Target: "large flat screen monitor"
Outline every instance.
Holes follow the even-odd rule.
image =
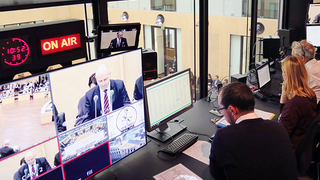
[[[98,36],[98,46],[97,51],[100,53],[108,53],[118,51],[128,50],[132,50],[137,49],[139,40],[140,30],[140,23],[128,23],[124,24],[113,24],[100,26],[97,28]]]
[[[16,152],[0,159],[0,167],[1,179],[26,179],[36,177],[40,179],[86,179],[93,176],[102,170],[112,165],[143,147],[146,143],[145,119],[143,93],[141,48],[100,59],[91,61],[17,81],[1,85],[2,97],[0,108],[1,127],[0,131],[2,143],[10,139],[10,145]],[[35,172],[32,171],[32,163],[28,165],[29,159],[35,159],[34,164]],[[27,163],[19,165],[22,158],[27,159]],[[32,82],[34,91],[31,95],[30,91]],[[14,88],[20,84],[19,91]],[[100,90],[107,88],[106,92]],[[109,103],[106,107],[106,100]]]
[[[177,120],[177,124],[176,122],[170,123],[170,121],[188,110],[193,107],[193,103],[191,90],[190,77],[190,68],[185,70],[181,71],[163,78],[154,82],[147,84],[144,89],[145,91],[146,124],[146,127],[149,132],[148,135],[160,141],[164,142],[186,128],[186,126],[180,124],[181,120]]]

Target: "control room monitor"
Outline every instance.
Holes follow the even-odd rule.
[[[107,168],[138,150],[146,144],[145,117],[144,108],[142,70],[142,54],[141,49],[136,49],[103,58],[82,63],[66,68],[59,69],[34,76],[0,85],[0,117],[1,123],[0,136],[1,143],[9,139],[11,145],[17,152],[5,157],[0,157],[0,169],[1,179],[13,179],[30,179],[34,178],[41,179],[87,179]],[[97,81],[104,74],[107,66],[110,81],[109,96],[110,107],[107,113],[101,106],[104,101],[99,91],[104,83],[93,86],[90,81],[93,74]],[[26,165],[19,165],[22,158],[31,157],[30,154],[35,157],[38,170],[38,174],[32,174]],[[59,124],[65,128],[60,128]]]
[[[257,75],[258,87],[261,88],[267,84],[267,83],[271,81],[269,66],[269,63],[265,63],[265,64],[257,68],[256,71]]]
[[[97,51],[100,53],[108,53],[118,51],[128,50],[132,50],[137,49],[139,40],[140,30],[140,23],[128,23],[124,24],[115,24],[99,26],[97,29],[98,33],[98,46]]]
[[[163,142],[175,135],[187,127],[179,123],[168,123],[170,121],[183,113],[193,107],[193,103],[191,90],[190,77],[190,69],[187,69],[165,77],[152,83],[145,85],[145,99],[146,127],[147,131],[149,131],[148,135]]]

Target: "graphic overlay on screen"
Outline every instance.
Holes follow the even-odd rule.
[[[142,79],[142,66],[141,49],[135,50],[87,62],[63,69],[50,72],[50,78],[53,102],[58,114],[64,113],[64,122],[67,126],[66,130],[58,134],[59,144],[61,152],[61,159],[66,179],[84,179],[92,176],[107,167],[133,153],[137,150],[146,145],[145,123],[143,93],[143,82],[138,80]],[[74,169],[81,162],[81,166]],[[92,159],[98,160],[92,163]],[[94,153],[101,151],[105,153]]]
[[[6,69],[11,67],[15,67],[32,63],[31,53],[29,43],[29,37],[27,36],[20,36],[22,37],[18,37],[3,39],[0,40],[0,45],[1,65],[3,69]]]
[[[146,117],[147,130],[149,131],[148,135],[163,142],[167,140],[178,133],[187,127],[181,124],[173,123],[168,123],[168,122],[184,112],[192,108],[193,104],[191,92],[190,77],[190,68],[185,70],[181,71],[149,84],[145,85],[145,89]],[[153,132],[157,127],[159,130]]]

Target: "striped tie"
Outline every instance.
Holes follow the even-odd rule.
[[[32,179],[36,177],[36,174],[35,169],[33,163],[32,165],[32,176],[31,177]]]
[[[107,89],[103,91],[105,92],[104,99],[104,113],[106,114],[110,112],[109,104],[107,92]]]

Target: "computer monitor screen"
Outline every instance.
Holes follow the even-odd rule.
[[[269,63],[266,63],[256,69],[256,73],[258,84],[258,88],[261,88],[269,82],[271,81],[269,66]]]
[[[98,30],[98,49],[97,49],[99,53],[108,53],[116,51],[131,50],[133,50],[137,48],[139,40],[140,30],[140,23],[130,23],[126,24],[115,24],[99,26],[97,32]]]
[[[145,117],[144,110],[141,49],[139,49],[83,63],[66,68],[53,71],[40,76],[33,77],[29,80],[25,79],[20,85],[39,80],[46,82],[42,86],[46,91],[39,90],[39,95],[34,91],[32,100],[30,94],[19,94],[17,100],[13,98],[9,103],[7,98],[2,99],[4,104],[0,108],[1,114],[5,109],[1,109],[6,105],[14,104],[16,108],[10,106],[11,114],[6,114],[7,123],[13,126],[1,126],[1,140],[15,133],[20,136],[15,139],[11,139],[12,145],[22,145],[28,138],[34,140],[23,146],[23,150],[3,159],[0,159],[0,171],[2,175],[7,174],[5,169],[10,169],[10,173],[3,178],[11,180],[14,175],[21,179],[29,179],[34,176],[41,179],[72,179],[86,179],[93,176],[102,170],[111,166],[115,163],[138,150],[146,144]],[[26,158],[31,155],[37,159],[36,166],[40,172],[32,174],[28,165],[18,163],[22,158]],[[42,124],[42,116],[37,114],[44,105],[44,100],[50,101],[50,115],[43,115],[46,124]],[[20,119],[15,116],[22,112],[25,112],[20,116],[32,114],[29,118]],[[18,83],[14,82],[8,85],[1,86],[4,90]],[[37,122],[29,130],[29,124],[34,118]],[[48,135],[51,124],[54,132]],[[25,109],[20,109],[21,105],[26,105]],[[48,168],[44,169],[45,166],[40,161],[46,164]],[[110,106],[105,106],[108,100]],[[41,107],[36,109],[34,105]],[[102,91],[107,88],[106,92]]]
[[[314,25],[316,24],[311,24],[313,25],[307,25],[306,28],[306,35],[307,41],[313,45],[313,46],[320,47],[320,38],[319,34],[320,30],[320,24]]]
[[[30,177],[28,167],[27,169],[21,158],[27,157],[32,158],[34,154],[36,164],[40,164],[40,162],[46,162],[46,167],[40,165],[35,169],[38,169],[37,176],[43,175],[53,170],[54,164],[54,158],[56,154],[59,154],[59,149],[55,123],[52,118],[52,95],[50,89],[49,73],[45,73],[5,83],[0,85],[0,142],[1,146],[0,151],[1,155],[0,160],[0,174],[1,179],[27,179]],[[62,175],[62,171],[60,169],[60,175]],[[59,173],[55,176],[59,178]]]
[[[307,20],[307,24],[315,24],[320,23],[320,3],[311,3],[310,5],[309,3],[308,15]]]
[[[91,169],[90,176],[120,160],[139,149],[146,144],[143,92],[142,69],[142,53],[141,49],[137,49],[81,64],[67,68],[58,70],[50,73],[50,77],[53,101],[57,111],[65,113],[67,131],[61,132],[58,136],[61,155],[61,162],[63,163],[66,179],[84,179],[88,177],[87,170]],[[84,165],[78,168],[74,166],[80,162]],[[101,151],[109,153],[93,153],[92,151],[100,151]],[[99,163],[91,159],[96,158]],[[94,75],[94,80],[91,80]]]
[[[148,135],[161,141],[165,141],[172,136],[176,134],[186,128],[186,127],[181,124],[173,123],[167,123],[184,112],[188,110],[193,107],[190,79],[190,69],[187,69],[165,77],[149,84],[145,85],[145,97],[146,119],[146,127],[149,132]],[[153,131],[158,128],[160,130]]]

